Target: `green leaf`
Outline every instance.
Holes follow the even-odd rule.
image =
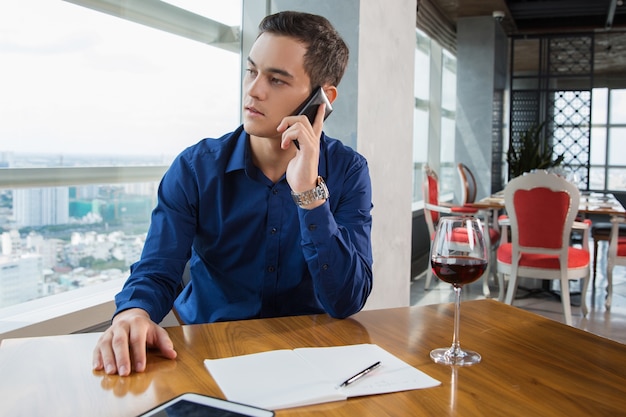
[[[563,163],[564,155],[562,154],[553,159],[553,147],[547,140],[543,140],[541,136],[545,122],[531,127],[520,135],[517,149],[511,143],[506,156],[506,160],[509,166],[509,171],[512,178],[518,176],[536,169],[547,169],[559,166]]]

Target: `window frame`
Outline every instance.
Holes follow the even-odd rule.
[[[0,340],[10,337],[63,334],[94,330],[109,324],[114,308],[114,296],[120,289],[127,278],[110,281],[5,307],[0,309]],[[64,0],[69,2],[177,35],[241,55],[241,26],[229,26],[164,2],[155,2],[147,7],[142,3],[117,0]],[[113,166],[58,167],[44,168],[0,168],[0,189],[43,188],[65,186],[159,182],[169,165],[154,165],[138,166],[120,165]],[[164,323],[175,324],[170,316]]]

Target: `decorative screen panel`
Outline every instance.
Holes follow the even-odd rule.
[[[556,37],[548,39],[549,51],[549,63],[548,70],[551,77],[558,77],[564,75],[569,76],[579,74],[587,76],[593,72],[593,60],[589,58],[593,56],[593,36],[576,36],[574,37]]]
[[[590,145],[591,131],[591,92],[593,84],[594,34],[564,35],[535,35],[539,45],[533,49],[537,55],[537,68],[515,72],[515,68],[511,69],[510,146],[518,147],[520,135],[530,128],[545,122],[545,140],[550,141],[554,148],[554,157],[564,154],[564,166],[571,179],[575,179],[580,189],[589,190]],[[520,41],[520,45],[528,42],[528,38],[512,38],[512,54],[515,54],[516,39]]]
[[[588,184],[590,157],[591,91],[554,91],[548,106],[553,110],[553,122],[550,126],[550,135],[553,140],[555,154],[564,154],[564,163],[571,175],[571,179],[576,181],[579,188],[588,189]]]

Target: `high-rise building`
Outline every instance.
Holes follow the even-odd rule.
[[[0,249],[0,254],[8,256],[11,255],[19,255],[21,252],[21,241],[19,233],[17,230],[14,229],[8,232],[3,232],[0,236],[0,240],[1,244]]]
[[[18,189],[13,191],[13,208],[16,225],[20,227],[33,226],[40,226],[66,224],[69,223],[69,187],[50,187],[48,188],[40,188]]]
[[[0,256],[0,308],[38,298],[39,296],[39,286],[43,281],[43,274],[42,259],[40,255],[32,254],[18,256]]]

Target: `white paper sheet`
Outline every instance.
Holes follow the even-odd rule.
[[[227,399],[268,409],[279,409],[340,400],[355,396],[378,394],[439,386],[440,382],[413,367],[376,345],[369,344],[329,347],[300,348],[292,350],[278,350],[227,358],[205,360],[205,365],[222,390]],[[342,382],[378,361],[382,364],[370,373],[344,388],[337,387]]]

